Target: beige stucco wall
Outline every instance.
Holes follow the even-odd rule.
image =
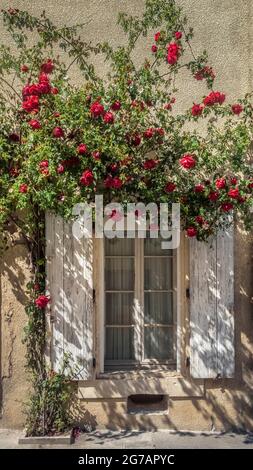
[[[80,403],[82,419],[107,427],[168,427],[178,429],[210,429],[253,428],[253,309],[252,305],[253,287],[252,257],[253,249],[253,237],[245,234],[239,227],[236,233],[235,261],[236,289],[235,293],[236,299],[235,311],[236,327],[236,376],[234,380],[210,381],[204,383],[204,393],[201,398],[183,397],[171,399],[169,403],[169,414],[163,416],[129,417],[126,413],[126,398],[110,399],[103,400],[94,398]],[[208,50],[211,63],[217,71],[216,87],[227,93],[229,101],[253,89],[253,7],[252,0],[180,0],[191,25],[195,27],[194,49],[199,53],[204,47]],[[21,401],[25,398],[27,391],[24,370],[24,347],[21,342],[23,325],[25,321],[24,305],[25,297],[22,291],[29,276],[29,270],[25,247],[17,246],[10,249],[1,263],[1,381],[3,412],[0,427],[21,427],[23,422]],[[115,21],[117,13],[121,9],[137,14],[143,8],[144,0],[128,0],[124,2],[120,0],[38,0],[28,1],[16,0],[15,7],[28,10],[33,14],[39,14],[45,8],[49,17],[59,25],[65,23],[72,24],[89,19],[84,31],[85,37],[93,41],[107,39],[115,46],[121,42],[123,37]],[[198,83],[186,80],[182,73],[179,85],[181,92],[177,102],[177,107],[191,105],[193,101],[200,99],[202,92]],[[139,42],[135,60],[150,52],[150,41],[144,39]],[[98,57],[96,63],[99,71],[102,75],[105,71],[103,60]],[[8,43],[8,38],[0,25],[1,40]],[[11,3],[7,0],[1,0],[1,8],[8,8]],[[74,70],[73,79],[80,81]]]
[[[24,407],[24,400],[28,398],[28,385],[26,380],[25,365],[25,347],[22,343],[23,331],[26,320],[26,315],[24,309],[25,302],[27,302],[26,293],[26,285],[29,280],[30,272],[28,266],[27,252],[24,245],[18,244],[8,249],[1,261],[0,271],[1,275],[0,305],[1,321],[0,329],[1,337],[0,361],[1,366],[0,387],[1,412],[0,427],[6,428],[10,427],[22,427],[24,419],[23,411]],[[14,235],[16,242],[22,242],[19,237]]]

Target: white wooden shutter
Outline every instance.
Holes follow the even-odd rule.
[[[69,353],[73,367],[78,365],[79,373],[77,379],[88,379],[92,377],[93,359],[93,246],[92,239],[83,238],[79,239],[72,234],[72,222],[66,222],[60,217],[47,212],[46,217],[46,256],[47,288],[51,301],[49,305],[52,322],[50,336],[50,358],[53,369],[57,371],[61,369],[64,353]]]
[[[209,243],[199,242],[195,240],[190,240],[190,324],[191,328],[190,345],[190,369],[192,378],[228,378],[234,376],[234,314],[233,310],[234,300],[234,259],[233,226],[225,231],[220,231],[215,239]]]

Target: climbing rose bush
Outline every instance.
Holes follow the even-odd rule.
[[[0,106],[1,116],[0,145],[0,222],[5,228],[18,210],[24,215],[21,221],[16,214],[14,220],[28,234],[34,227],[33,207],[37,207],[43,214],[47,209],[67,218],[71,216],[73,206],[81,201],[93,202],[96,194],[103,194],[105,202],[177,202],[181,204],[182,222],[188,236],[204,240],[231,221],[231,214],[238,215],[249,229],[251,218],[253,179],[249,148],[252,141],[253,115],[250,95],[231,102],[224,89],[217,90],[215,83],[216,72],[209,63],[207,54],[195,55],[192,44],[193,32],[174,0],[146,0],[143,17],[132,17],[121,12],[118,20],[126,38],[125,45],[113,49],[109,43],[90,44],[79,37],[80,26],[57,28],[44,14],[37,19],[26,12],[13,9],[2,12],[5,26],[16,46],[15,56],[9,47],[2,45],[0,49]],[[177,111],[177,73],[185,68],[185,79],[206,83],[206,94],[192,97],[192,105],[183,111]],[[111,69],[105,78],[98,77],[92,60],[95,54],[103,54]],[[140,36],[145,36],[150,53],[141,61],[134,61],[134,50]],[[71,79],[71,66],[76,63],[84,80],[78,87]],[[29,36],[32,31],[37,37],[37,41],[31,48]],[[193,56],[185,61],[184,56],[187,49]],[[60,47],[66,54],[60,58],[57,53]],[[80,34],[85,39],[85,28]]]

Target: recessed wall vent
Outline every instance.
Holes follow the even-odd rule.
[[[168,399],[167,395],[155,394],[137,394],[135,395],[130,395],[127,400],[127,412],[130,414],[153,414],[166,413],[168,409]]]

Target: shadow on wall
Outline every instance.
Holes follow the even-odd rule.
[[[24,273],[24,265],[28,265],[28,258],[27,253],[24,247],[20,246],[17,246],[10,249],[6,253],[1,263],[0,272],[1,277],[5,277],[6,281],[8,281],[8,286],[10,290],[14,295],[16,300],[23,306],[25,306],[29,299],[25,292],[25,289],[27,281],[27,277]],[[3,305],[1,311],[5,308]],[[2,282],[1,284],[1,291],[2,289]],[[19,262],[22,260],[22,263]]]
[[[106,419],[105,425],[106,429],[123,429],[156,430],[160,427],[176,430],[187,429],[195,428],[194,421],[201,417],[200,422],[205,422],[207,431],[218,430],[235,431],[252,430],[253,416],[252,390],[253,386],[253,314],[252,310],[253,286],[253,264],[248,254],[253,252],[253,243],[252,238],[242,235],[238,229],[236,235],[236,247],[235,260],[237,268],[235,274],[235,319],[236,363],[236,379],[211,380],[205,381],[205,396],[201,398],[180,398],[168,400],[168,414],[149,415],[145,414],[138,414],[128,415],[127,410],[127,399],[108,399],[100,402],[100,406]],[[20,304],[24,305],[28,299],[24,292],[24,287],[26,280],[20,258],[26,258],[24,247],[19,246],[7,252],[1,267],[1,273],[8,282],[16,299]],[[87,404],[78,401],[74,404],[73,411],[75,422],[82,425],[89,430],[99,425],[101,421],[99,415],[96,411],[96,402]],[[78,339],[81,332],[77,324],[70,332],[67,324],[68,342],[71,336],[76,348],[80,345]]]
[[[106,430],[124,430],[124,435],[119,431],[118,438],[132,435],[131,430],[135,429],[136,435],[143,430],[156,430],[163,428],[179,431],[183,429],[192,429],[196,430],[238,432],[253,431],[253,398],[252,394],[253,384],[253,310],[252,306],[253,292],[253,264],[249,254],[253,254],[253,238],[245,235],[237,227],[236,234],[236,241],[235,264],[237,268],[235,274],[235,379],[225,379],[205,380],[204,386],[205,392],[202,398],[172,398],[168,400],[168,412],[155,415],[142,413],[132,414],[127,414],[127,399],[110,399],[90,401],[88,405],[94,423],[100,424],[100,412],[104,417]],[[117,386],[112,385],[112,394],[117,391]],[[96,413],[96,403],[103,410]],[[150,393],[155,394],[155,386]],[[157,386],[157,394],[162,393]],[[81,422],[84,423],[84,416],[82,416]],[[190,392],[185,388],[185,393]],[[101,444],[103,438],[107,435],[103,434]],[[94,435],[99,437],[99,433]]]
[[[0,404],[4,411],[1,422],[4,427],[10,426],[17,427],[21,427],[24,419],[23,412],[23,401],[25,400],[27,391],[27,378],[24,370],[25,364],[25,350],[22,342],[23,336],[23,330],[26,320],[26,316],[24,308],[28,300],[26,293],[26,285],[29,280],[30,275],[28,253],[25,245],[17,233],[12,232],[13,244],[6,250],[1,259],[0,268],[0,357],[0,368],[1,372],[0,383]]]

